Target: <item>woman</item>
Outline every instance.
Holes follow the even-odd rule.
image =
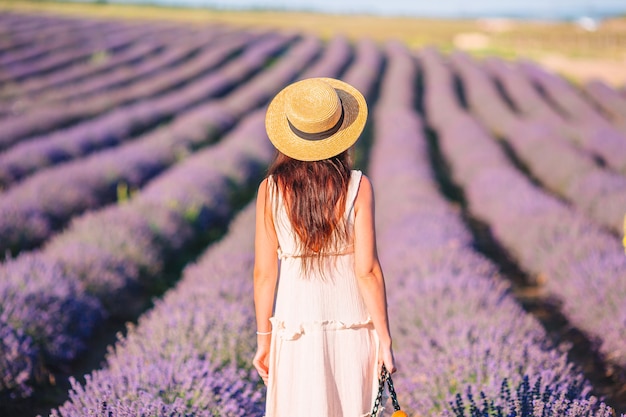
[[[266,179],[259,186],[256,209],[254,288],[258,347],[253,363],[267,387],[266,417],[354,417],[369,416],[378,387],[378,377],[383,364],[392,374],[395,370],[388,320],[384,279],[377,255],[374,224],[374,198],[371,183],[362,173],[351,169],[349,150],[363,130],[367,116],[366,100],[355,88],[341,81],[327,78],[311,78],[294,83],[282,90],[270,103],[266,117],[266,130],[278,153]]]

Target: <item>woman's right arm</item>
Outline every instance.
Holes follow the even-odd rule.
[[[253,363],[263,380],[267,384],[269,372],[268,366],[269,360],[269,351],[271,336],[271,324],[269,320],[272,314],[274,296],[278,274],[278,258],[277,254],[278,244],[277,236],[273,225],[271,205],[268,199],[267,189],[268,185],[267,178],[259,185],[256,204],[255,253],[253,278],[254,282],[254,299],[256,318],[257,332],[262,334],[257,334],[257,351],[254,358]]]
[[[374,197],[372,185],[368,178],[363,174],[355,202],[355,226],[354,230],[355,270],[361,292],[379,338],[381,345],[379,367],[383,362],[390,373],[394,373],[396,369],[393,356],[391,335],[389,329],[385,283],[381,266],[378,257],[376,245],[374,205]]]

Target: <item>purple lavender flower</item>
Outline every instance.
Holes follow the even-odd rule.
[[[20,329],[16,329],[9,323],[5,321],[5,314],[0,314],[0,392],[5,393],[9,393],[9,397],[27,397],[33,392],[29,384],[34,373],[41,366],[40,361],[40,352],[33,342],[31,338]]]

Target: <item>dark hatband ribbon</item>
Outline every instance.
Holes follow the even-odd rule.
[[[325,131],[321,132],[311,133],[304,132],[300,130],[293,126],[289,120],[287,120],[290,128],[295,134],[303,139],[308,140],[314,141],[326,139],[336,133],[340,128],[343,122],[344,118],[344,111],[342,105],[341,111],[341,115],[339,119],[335,125],[329,129]]]

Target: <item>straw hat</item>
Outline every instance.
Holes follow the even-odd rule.
[[[279,151],[292,158],[304,161],[313,161],[326,159],[339,154],[354,144],[364,128],[367,117],[367,105],[363,96],[357,89],[342,81],[330,78],[309,78],[291,84],[278,93],[269,105],[266,115],[265,125],[269,139]]]

